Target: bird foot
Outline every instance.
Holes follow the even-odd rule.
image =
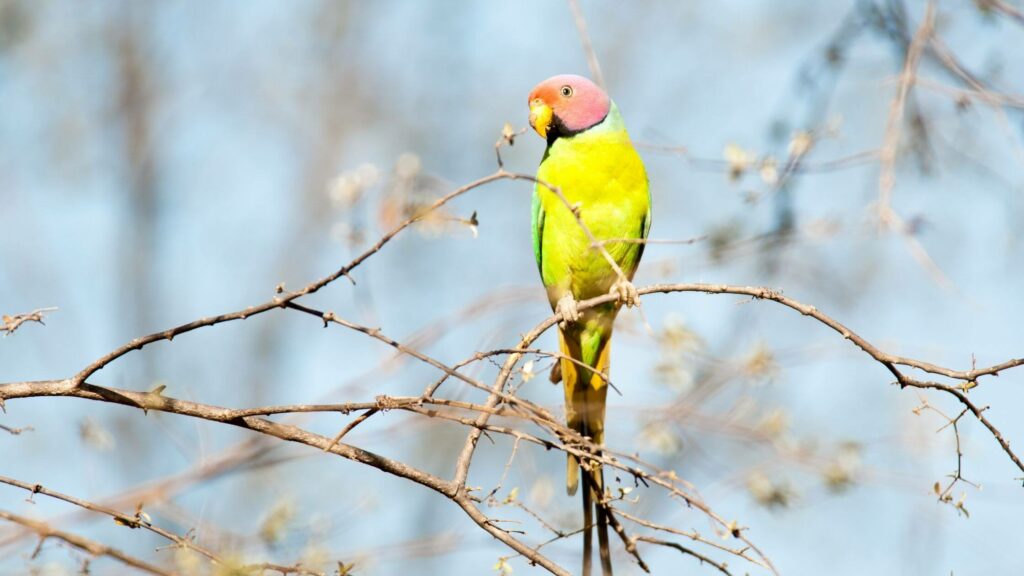
[[[578,304],[571,295],[567,293],[556,302],[555,315],[559,317],[559,325],[564,329],[571,323],[578,321],[580,316],[578,308]]]
[[[639,305],[639,295],[637,289],[630,281],[621,278],[614,283],[609,291],[610,294],[615,295],[619,304],[623,304],[628,307],[634,307]]]

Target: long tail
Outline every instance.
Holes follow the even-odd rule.
[[[562,359],[559,365],[565,392],[565,403],[568,426],[599,445],[603,445],[607,382],[610,354],[610,334],[583,331],[583,338],[559,330],[561,353],[593,368],[588,369],[567,359]],[[569,454],[567,462],[567,491],[569,495],[574,495],[578,488],[581,468],[587,476],[582,496],[583,504],[583,576],[590,576],[592,567],[592,539],[593,513],[596,507],[598,537],[603,576],[612,576],[612,569],[606,517],[603,507],[597,504],[604,495],[603,471],[600,465],[591,463],[589,471],[583,468],[577,458]]]

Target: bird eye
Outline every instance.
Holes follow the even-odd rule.
[[[562,96],[567,98],[572,96],[573,94],[573,90],[571,86],[567,85],[561,87],[560,91]]]

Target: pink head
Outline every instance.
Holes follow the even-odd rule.
[[[550,142],[560,136],[570,136],[592,127],[603,121],[610,111],[611,101],[605,92],[590,80],[579,75],[558,75],[541,82],[529,93],[530,124],[541,136]]]

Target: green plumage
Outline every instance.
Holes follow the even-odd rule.
[[[646,174],[641,159],[632,145],[617,109],[613,106],[603,122],[574,136],[558,138],[548,149],[537,173],[538,179],[559,188],[571,204],[579,204],[581,219],[599,240],[646,238],[650,225],[650,198]],[[540,272],[553,306],[567,290],[578,300],[606,294],[617,279],[615,273],[598,250],[590,248],[590,242],[570,211],[555,194],[538,184],[533,197],[533,247]],[[630,278],[635,273],[644,244],[615,242],[606,245],[606,249]]]
[[[578,206],[580,218],[599,241],[646,239],[650,225],[650,198],[646,174],[641,159],[632,145],[616,107],[612,104],[607,117],[597,125],[573,136],[557,138],[548,148],[537,174],[539,180],[559,188],[571,205]],[[543,185],[537,184],[533,200],[533,244],[538,267],[552,307],[568,292],[577,301],[607,294],[618,279],[616,273],[598,249],[594,248],[572,212],[558,196]],[[603,440],[606,381],[593,372],[607,373],[610,337],[618,305],[606,304],[583,312],[579,321],[565,327],[560,333],[562,352],[592,368],[589,372],[564,359],[560,367],[565,388],[567,417],[569,426],[600,444]],[[607,242],[605,248],[631,281],[645,246],[637,242]],[[567,486],[570,493],[575,492],[578,480],[575,462],[570,458]]]

